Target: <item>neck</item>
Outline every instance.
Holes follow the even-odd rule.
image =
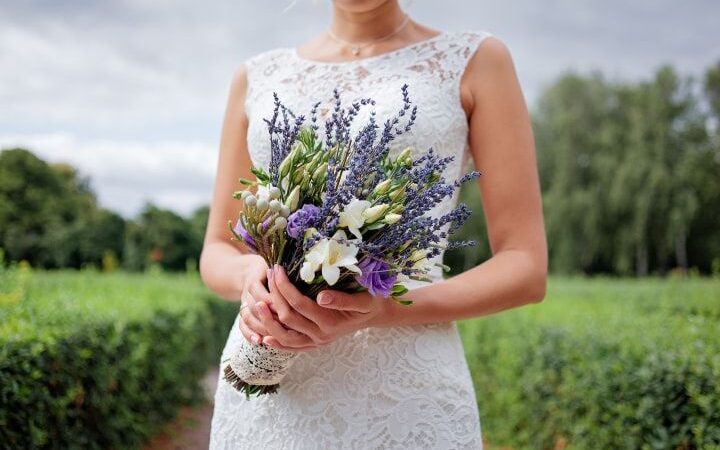
[[[402,23],[405,18],[405,14],[400,7],[396,0],[384,2],[373,9],[359,12],[345,10],[337,6],[333,6],[333,14],[330,28],[334,34],[340,38],[349,42],[360,43],[367,42],[382,38],[396,30]]]

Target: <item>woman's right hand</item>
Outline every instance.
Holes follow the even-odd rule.
[[[241,332],[247,341],[259,346],[262,341],[263,337],[270,334],[259,319],[257,315],[255,305],[259,302],[270,302],[270,294],[266,288],[268,264],[261,258],[258,258],[257,262],[253,262],[247,269],[242,290],[239,326]]]

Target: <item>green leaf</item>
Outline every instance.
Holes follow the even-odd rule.
[[[391,292],[392,296],[401,296],[405,294],[409,291],[406,287],[400,284],[396,284],[392,287]]]
[[[411,300],[405,300],[393,296],[392,299],[397,303],[404,306],[409,306],[413,304],[414,302]]]
[[[252,167],[250,170],[255,175],[259,181],[265,182],[269,182],[270,180],[270,176],[261,168]]]

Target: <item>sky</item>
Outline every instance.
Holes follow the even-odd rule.
[[[130,218],[136,215],[147,200],[184,215],[210,202],[217,160],[220,131],[231,75],[242,60],[270,48],[296,46],[326,30],[332,10],[330,0],[207,0],[2,0],[0,7],[0,148],[26,147],[47,161],[69,162],[90,178],[101,205]],[[415,0],[400,2],[415,20],[438,30],[487,30],[509,47],[527,103],[531,109],[544,87],[568,70],[587,73],[598,68],[610,79],[635,80],[649,78],[660,65],[670,63],[684,75],[701,76],[705,69],[720,60],[719,0],[687,0],[683,2],[663,0],[543,0],[490,1],[486,0]]]

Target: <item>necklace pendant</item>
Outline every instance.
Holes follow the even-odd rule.
[[[351,47],[351,52],[353,55],[354,56],[358,56],[360,53],[360,48],[358,47]]]

